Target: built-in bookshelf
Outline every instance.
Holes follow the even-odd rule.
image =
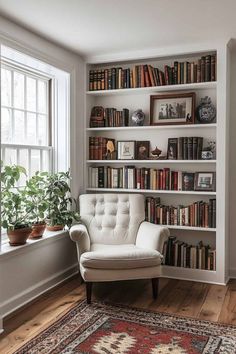
[[[228,200],[227,189],[227,148],[226,150],[228,115],[227,79],[228,72],[226,48],[212,48],[205,45],[193,47],[183,53],[174,51],[158,56],[148,55],[140,57],[134,57],[126,61],[118,58],[109,60],[109,56],[103,60],[95,58],[88,63],[86,71],[87,87],[85,94],[86,111],[85,118],[85,138],[84,171],[85,191],[89,193],[109,192],[128,193],[141,193],[148,197],[160,197],[163,204],[176,206],[180,204],[187,205],[196,202],[206,203],[211,199],[216,199],[216,227],[205,227],[185,225],[165,225],[170,229],[170,234],[185,243],[197,246],[200,241],[210,246],[214,254],[215,270],[185,268],[180,266],[176,267],[168,265],[163,266],[163,276],[222,284],[226,283],[228,279],[227,249],[228,239],[227,229],[228,229],[226,212]],[[184,83],[143,87],[93,90],[89,90],[89,72],[94,71],[100,71],[123,67],[127,72],[128,68],[140,67],[147,64],[164,70],[165,65],[174,68],[174,62],[185,62],[198,63],[199,58],[210,55],[216,59],[216,74],[213,81]],[[178,171],[193,173],[198,172],[214,172],[216,177],[215,191],[177,190],[168,190],[132,188],[100,188],[91,186],[89,172],[92,167],[101,166],[115,168],[120,168],[131,165],[138,169],[144,167],[152,169],[160,169],[169,168]],[[204,142],[216,140],[216,156],[212,160],[160,159],[144,159],[120,160],[116,157],[112,159],[90,159],[89,142],[89,137],[109,137],[116,145],[117,141],[150,141],[150,150],[157,148],[161,150],[163,155],[167,156],[168,138],[195,137],[202,137]],[[194,124],[150,125],[150,96],[156,94],[174,93],[185,93],[194,92],[197,107],[202,97],[209,96],[216,108],[217,114],[216,120],[207,124],[200,124],[196,119]],[[129,118],[129,126],[90,127],[90,113],[94,106],[114,107],[118,110],[128,109],[130,117],[135,110],[140,109],[145,113],[144,126],[134,126]]]

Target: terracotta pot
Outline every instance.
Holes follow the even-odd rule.
[[[9,240],[9,242],[11,246],[15,246],[24,245],[30,234],[32,230],[32,228],[30,227],[24,227],[26,228],[21,228],[13,230],[8,230],[7,232]]]
[[[29,238],[32,239],[37,239],[42,237],[46,227],[46,223],[40,223],[32,225],[32,232],[30,234]]]
[[[59,231],[64,229],[64,225],[52,225],[54,226],[47,225],[46,228],[48,231]]]

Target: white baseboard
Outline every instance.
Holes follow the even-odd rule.
[[[54,287],[58,285],[67,279],[71,277],[77,273],[79,274],[78,269],[78,263],[77,263],[60,272],[56,273],[52,276],[40,282],[20,293],[10,298],[6,302],[1,303],[0,308],[0,312],[3,318],[15,311],[24,305],[30,302],[42,294],[48,291]],[[0,320],[0,334],[1,332],[1,318]]]

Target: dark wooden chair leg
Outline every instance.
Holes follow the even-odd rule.
[[[91,304],[92,287],[92,282],[86,282],[86,290],[87,300],[87,304]]]
[[[152,278],[152,282],[153,298],[156,299],[157,299],[158,293],[159,278]]]

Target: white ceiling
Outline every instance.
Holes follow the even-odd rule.
[[[222,39],[236,38],[236,0],[39,0],[0,0],[0,13],[29,29],[41,35],[85,56],[95,55],[115,52],[136,50],[174,45],[217,38]]]

